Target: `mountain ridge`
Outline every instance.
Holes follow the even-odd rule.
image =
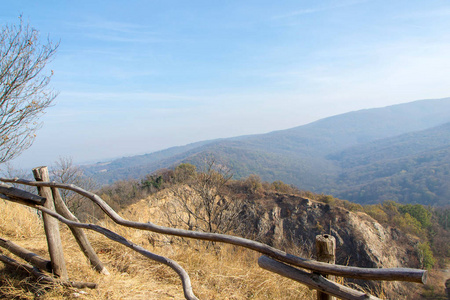
[[[344,158],[349,161],[349,151],[356,151],[357,147],[380,147],[378,141],[386,139],[385,143],[396,143],[397,138],[407,138],[402,134],[412,134],[410,138],[418,138],[412,133],[433,128],[450,122],[450,98],[422,100],[385,107],[360,110],[326,118],[304,125],[284,130],[280,130],[267,133],[203,141],[143,155],[119,159],[104,165],[98,164],[84,167],[85,172],[104,183],[110,183],[118,179],[139,178],[160,168],[170,168],[182,162],[187,162],[200,166],[205,157],[213,155],[221,163],[230,167],[238,179],[257,173],[265,181],[280,180],[311,191],[342,196],[348,195],[338,188],[350,168],[342,165]],[[356,184],[351,188],[347,182],[344,186],[354,194]],[[404,154],[400,153],[398,159],[403,158]],[[358,203],[362,200],[353,197]],[[337,160],[340,154],[342,161]],[[443,142],[443,147],[449,146]]]

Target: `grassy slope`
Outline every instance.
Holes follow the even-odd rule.
[[[111,276],[102,276],[91,270],[67,228],[62,227],[62,237],[64,250],[70,281],[86,281],[98,283],[98,288],[94,290],[84,290],[85,294],[80,294],[79,290],[63,288],[56,286],[44,286],[36,284],[34,279],[18,272],[5,267],[0,261],[0,298],[5,299],[79,299],[184,299],[179,278],[171,269],[146,259],[132,251],[95,233],[88,232],[88,237],[102,260],[110,271]],[[136,243],[153,252],[170,257],[180,263],[190,275],[194,292],[201,299],[313,299],[313,292],[297,283],[260,269],[257,264],[258,254],[227,245],[215,251],[206,251],[204,247],[188,247],[175,240],[171,242],[158,235],[152,235],[147,232],[132,230],[103,222],[103,225],[121,234]],[[2,214],[0,221],[0,236],[10,240],[48,259],[45,238],[41,222],[36,213],[22,206],[0,200],[0,210]],[[126,217],[144,220],[153,219],[154,215],[150,211],[146,200],[129,208],[125,214]],[[3,254],[13,255],[0,248]]]

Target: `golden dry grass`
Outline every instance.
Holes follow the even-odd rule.
[[[61,230],[64,252],[70,280],[94,282],[98,284],[98,288],[93,290],[80,290],[58,286],[44,286],[36,283],[34,278],[10,269],[0,263],[0,298],[13,299],[170,299],[184,299],[180,280],[174,271],[164,265],[154,262],[115,242],[109,240],[95,232],[87,232],[89,239],[110,272],[109,276],[100,275],[91,269],[66,226],[62,225]],[[103,225],[155,253],[166,256],[180,263],[190,275],[194,292],[201,299],[314,299],[314,292],[295,282],[259,268],[257,264],[258,253],[228,245],[217,245],[207,249],[202,242],[191,242],[190,246],[178,239],[169,238],[156,234],[117,226],[108,222],[103,222]],[[0,237],[10,240],[48,259],[45,237],[40,219],[35,211],[20,205],[0,200]],[[138,221],[159,220],[157,209],[150,209],[147,200],[136,204],[123,213],[125,217]],[[1,250],[5,254],[19,260],[5,250]]]

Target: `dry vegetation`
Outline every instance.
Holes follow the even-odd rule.
[[[64,252],[67,263],[70,281],[86,281],[98,283],[98,288],[93,290],[82,290],[37,284],[32,277],[0,264],[0,298],[15,299],[184,299],[180,280],[174,272],[167,267],[151,261],[116,243],[112,242],[96,233],[88,232],[89,239],[112,275],[104,276],[91,270],[67,228],[63,224],[62,233]],[[198,242],[188,247],[182,240],[170,239],[151,233],[124,228],[119,228],[114,224],[104,222],[103,225],[123,235],[153,252],[167,256],[179,262],[191,276],[194,291],[200,299],[312,299],[313,292],[297,283],[260,269],[257,264],[258,254],[248,250],[226,245],[220,246],[216,245],[213,250],[205,251],[205,246]],[[40,218],[36,212],[20,205],[0,200],[0,210],[2,214],[0,221],[0,233],[3,238],[8,239],[48,259],[45,238]],[[131,206],[123,213],[125,217],[143,221],[158,217],[156,209],[149,209],[148,200],[144,200]],[[3,254],[21,260],[4,250],[0,250]]]
[[[77,200],[77,205],[72,208],[81,219],[104,226],[152,252],[168,257],[178,262],[190,275],[194,292],[201,299],[315,299],[315,292],[298,283],[259,268],[257,262],[259,254],[242,248],[160,235],[155,233],[122,227],[102,218],[103,213],[88,200]],[[61,225],[64,252],[70,280],[98,283],[98,288],[94,290],[82,290],[37,284],[34,278],[5,266],[0,261],[0,298],[15,299],[184,299],[180,279],[172,269],[143,257],[129,249],[94,232],[87,232],[90,241],[110,272],[110,276],[100,275],[91,269],[66,226]],[[184,164],[174,170],[164,170],[160,173],[151,175],[141,181],[122,181],[96,192],[126,219],[141,222],[150,221],[159,225],[182,227],[186,229],[194,227],[202,231],[213,231],[210,226],[200,227],[198,221],[213,220],[214,225],[218,218],[207,218],[197,213],[177,212],[182,219],[174,217],[167,208],[170,203],[183,207],[194,202],[179,202],[185,198],[177,196],[177,187],[189,183],[193,191],[197,187],[205,188],[216,193],[206,193],[202,199],[213,200],[199,203],[203,205],[223,205],[232,200],[259,199],[267,193],[296,194],[355,211],[378,212],[378,206],[365,207],[329,196],[300,191],[279,181],[272,183],[262,182],[256,175],[240,181],[230,180],[225,184],[207,186],[203,182],[212,183],[223,177],[214,170],[208,170],[205,176]],[[41,218],[34,210],[0,199],[0,237],[10,240],[48,259],[46,242]],[[411,284],[412,296],[407,299],[423,299],[419,294],[441,299],[445,274],[432,271],[429,284],[424,287]],[[390,202],[379,206],[392,216],[403,216],[402,210],[408,207]],[[311,253],[296,253],[302,249],[289,245],[289,252],[309,258]],[[384,290],[369,292],[383,298]],[[0,253],[20,260],[1,248]],[[240,234],[254,239],[251,234],[241,230]],[[221,218],[222,212],[215,207],[213,211]],[[65,202],[73,203],[69,194]],[[238,222],[243,223],[244,219],[239,215]],[[232,228],[239,230],[239,226],[233,224]],[[201,195],[204,190],[198,189],[197,193]],[[191,218],[197,218],[193,224]],[[387,283],[384,288],[390,289]]]

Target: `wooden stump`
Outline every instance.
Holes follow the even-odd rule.
[[[336,242],[334,237],[330,235],[326,234],[324,235],[320,235],[316,236],[316,251],[317,261],[323,262],[331,264],[335,264]],[[317,300],[334,300],[335,298],[323,292],[317,291]],[[325,275],[323,276],[331,280],[334,280],[334,276],[330,275]]]

